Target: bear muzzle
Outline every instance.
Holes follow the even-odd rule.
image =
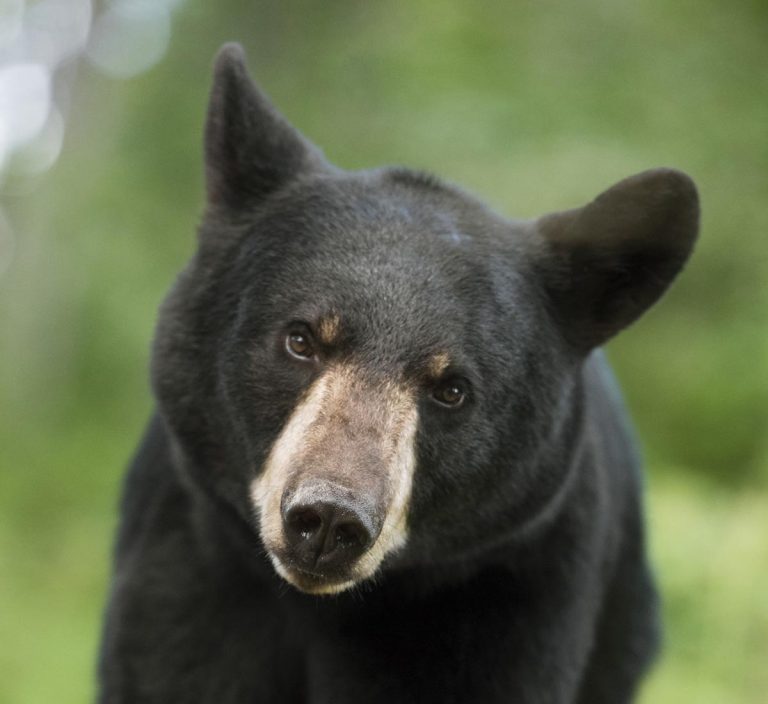
[[[277,573],[299,589],[312,594],[337,593],[373,576],[386,556],[402,548],[407,540],[407,517],[415,469],[414,447],[418,417],[416,399],[411,388],[376,381],[359,368],[337,365],[326,370],[307,390],[275,440],[264,466],[251,483],[250,494],[258,516],[261,540]]]

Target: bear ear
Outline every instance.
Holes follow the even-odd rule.
[[[699,208],[696,186],[687,175],[673,169],[653,169],[621,181],[582,208],[543,216],[535,224],[545,244],[545,253],[540,261],[543,280],[555,315],[567,340],[580,352],[584,353],[601,344],[635,320],[660,297],[681,269],[690,254],[698,232]]]
[[[301,174],[313,170],[325,168],[326,164],[320,152],[281,116],[251,79],[246,66],[244,50],[237,44],[225,44],[217,55],[205,131],[205,169],[208,201],[212,206],[242,209],[254,204]]]

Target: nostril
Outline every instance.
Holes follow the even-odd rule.
[[[365,547],[369,539],[368,533],[363,526],[356,522],[344,522],[336,525],[334,531],[334,540],[337,546],[343,548]]]
[[[305,507],[296,509],[289,512],[286,522],[289,527],[303,538],[308,539],[318,532],[322,526],[322,518],[315,509]]]

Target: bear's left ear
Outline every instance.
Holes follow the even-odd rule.
[[[686,175],[673,169],[654,169],[630,177],[618,183],[582,208],[543,216],[536,223],[537,231],[544,241],[544,254],[538,258],[541,275],[554,313],[567,340],[582,354],[600,345],[637,318],[659,298],[681,269],[690,254],[698,232],[699,214],[698,196],[694,182]]]
[[[328,167],[319,150],[286,121],[254,83],[247,70],[243,49],[237,44],[226,44],[219,52],[215,62],[214,75],[205,130],[205,167],[208,202],[213,206],[240,209],[254,204],[303,173]]]

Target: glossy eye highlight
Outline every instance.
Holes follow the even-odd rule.
[[[466,394],[460,382],[455,380],[449,380],[441,383],[433,390],[432,395],[433,399],[441,405],[451,408],[458,408],[463,404],[466,397]]]
[[[315,354],[315,347],[311,336],[308,331],[301,329],[295,329],[288,332],[285,338],[285,348],[292,357],[302,360],[310,360],[314,358]]]

